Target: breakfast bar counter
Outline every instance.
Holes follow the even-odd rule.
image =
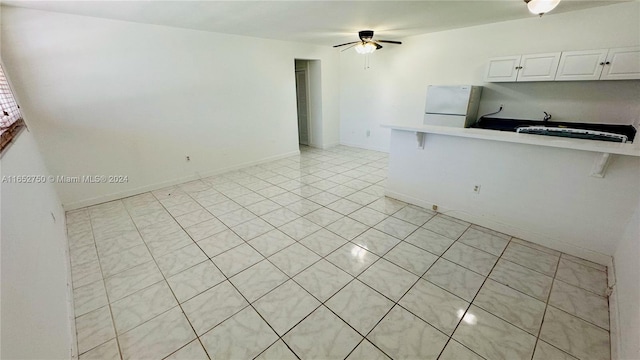
[[[434,134],[478,139],[505,142],[579,150],[640,157],[640,140],[635,143],[620,143],[580,139],[562,138],[541,135],[523,134],[518,133],[474,128],[461,128],[441,126],[427,125],[391,124],[383,124],[380,126],[394,130],[414,132],[417,134],[416,140],[419,141],[421,146],[426,139],[424,134]]]
[[[614,250],[614,243],[602,239],[620,239],[640,199],[640,143],[623,143],[528,134],[482,129],[403,124],[384,124],[391,132],[388,180],[385,191],[388,196],[427,208],[437,207],[440,212],[593,261],[606,264]]]

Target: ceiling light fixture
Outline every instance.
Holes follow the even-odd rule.
[[[370,54],[374,52],[377,48],[378,47],[374,44],[375,43],[362,41],[362,42],[354,46],[356,52],[359,54]]]
[[[541,16],[548,12],[552,10],[558,5],[561,0],[524,0],[529,10],[532,14],[536,14]]]

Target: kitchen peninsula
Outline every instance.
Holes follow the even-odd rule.
[[[386,194],[391,197],[428,208],[436,205],[440,212],[606,265],[614,243],[602,239],[619,239],[640,197],[640,144],[636,143],[615,143],[602,141],[562,138],[478,129],[422,125],[385,124],[391,131],[389,174]]]

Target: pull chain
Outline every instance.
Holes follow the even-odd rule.
[[[370,68],[370,54],[365,54],[364,65],[364,70],[366,70]]]

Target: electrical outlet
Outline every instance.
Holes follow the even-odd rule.
[[[474,185],[473,191],[475,194],[479,194],[481,189],[481,185]]]
[[[369,131],[368,129],[366,132],[366,137],[370,137],[371,133],[370,129]]]
[[[186,159],[187,162],[190,161],[190,155],[189,157],[187,154]]]

